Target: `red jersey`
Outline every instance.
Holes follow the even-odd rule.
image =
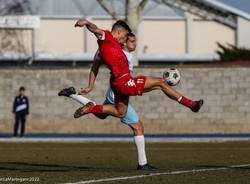
[[[129,68],[128,62],[126,57],[122,50],[120,43],[112,36],[111,32],[107,31],[104,31],[104,40],[102,40],[98,39],[98,43],[101,56],[102,59],[104,64],[106,64],[109,69],[111,70],[111,74],[112,80],[114,80],[127,73],[130,73]]]

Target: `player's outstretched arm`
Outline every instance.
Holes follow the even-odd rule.
[[[100,29],[94,24],[85,19],[80,19],[75,23],[75,27],[82,27],[86,26],[88,30],[94,34],[95,34],[95,36],[99,39],[101,39],[103,35],[103,30]]]
[[[90,71],[89,78],[89,82],[88,87],[85,88],[80,91],[79,94],[84,95],[88,93],[93,90],[95,81],[98,74],[99,69],[102,63],[102,61],[100,57],[98,57],[98,55],[99,51],[97,51],[94,58],[93,64]]]

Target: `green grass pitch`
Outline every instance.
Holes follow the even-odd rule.
[[[213,183],[220,184],[240,184],[249,183],[250,179],[250,150],[249,141],[242,142],[203,143],[146,143],[146,150],[149,163],[158,168],[157,172],[152,174],[136,170],[137,162],[137,155],[133,143],[125,142],[85,142],[81,143],[39,142],[0,142],[0,183],[21,183],[21,179],[26,181],[24,183],[42,183],[46,184],[57,183],[86,183],[90,180],[94,183],[107,183],[112,184],[116,183],[123,184],[185,184],[209,184]],[[8,179],[13,179],[13,181],[3,181]],[[228,166],[236,165],[236,167],[228,167]],[[241,167],[242,164],[248,164]],[[104,182],[103,179],[109,179]],[[112,178],[116,178],[111,181]]]

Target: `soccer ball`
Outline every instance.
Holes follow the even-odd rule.
[[[181,78],[179,70],[178,70],[175,68],[168,68],[163,74],[163,78],[166,83],[171,86],[173,86],[177,85],[180,81]]]

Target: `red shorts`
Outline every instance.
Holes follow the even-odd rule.
[[[129,74],[125,74],[125,75],[115,80],[110,80],[111,87],[115,94],[129,96],[133,96],[142,95],[146,79],[146,77],[145,76],[141,76],[134,78]]]

